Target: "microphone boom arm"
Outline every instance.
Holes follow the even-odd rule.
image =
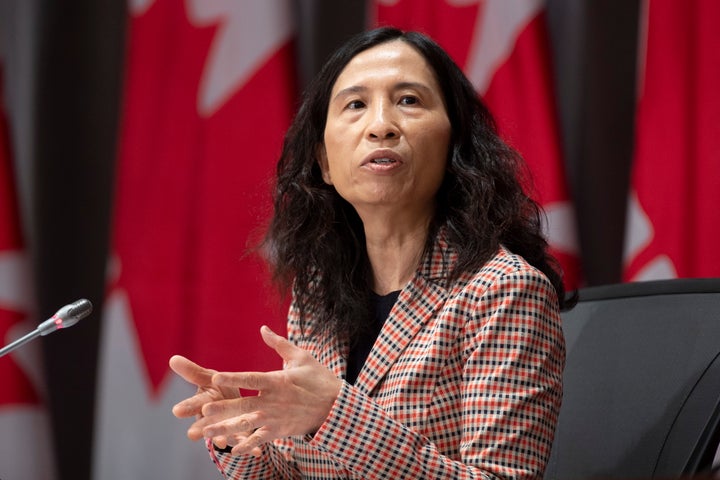
[[[45,336],[59,329],[70,327],[87,316],[92,312],[92,303],[84,298],[63,307],[59,310],[50,318],[42,323],[33,331],[3,347],[0,351],[0,357],[1,357],[39,336]]]

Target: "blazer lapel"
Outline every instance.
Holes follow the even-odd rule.
[[[428,321],[433,318],[447,297],[446,289],[433,282],[426,279],[419,271],[413,279],[401,292],[396,303],[393,307],[363,367],[355,384],[360,390],[369,395],[378,385],[401,354],[412,340]]]
[[[441,228],[437,233],[432,250],[426,256],[412,280],[401,292],[386,321],[355,383],[358,388],[369,395],[375,390],[402,353],[418,333],[439,311],[449,294],[445,287],[447,276],[457,259],[457,255],[447,243],[445,229]]]

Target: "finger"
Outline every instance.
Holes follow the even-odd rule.
[[[227,437],[223,436],[219,436],[217,437],[213,437],[211,440],[213,445],[217,448],[222,450],[226,448],[228,444]]]
[[[206,426],[202,431],[204,438],[213,438],[219,436],[229,436],[233,435],[248,436],[262,423],[261,415],[257,413],[252,413],[234,417]]]
[[[212,384],[218,387],[231,387],[258,391],[267,388],[272,385],[270,373],[260,372],[221,372],[212,375]]]
[[[203,417],[194,422],[187,430],[187,436],[190,440],[195,441],[205,438],[203,434],[204,430],[213,421]]]
[[[298,351],[302,352],[303,351],[290,342],[285,338],[277,334],[265,325],[261,327],[261,335],[265,343],[276,351],[285,362],[289,362],[297,353]]]
[[[245,432],[247,433],[234,434],[230,436],[226,437],[226,446],[230,446],[231,448],[240,443],[246,438],[250,435],[251,432]]]
[[[272,441],[272,435],[269,429],[263,427],[258,429],[251,435],[245,439],[245,441],[233,447],[231,451],[232,455],[252,454],[256,456],[260,455],[260,448],[262,444]]]
[[[207,403],[202,406],[202,415],[206,417],[214,417],[227,418],[231,416],[236,416],[254,411],[259,410],[260,404],[258,397],[243,397],[235,399],[223,400]]]
[[[213,438],[213,444],[219,449],[223,450],[229,446],[233,447],[245,439],[248,435],[234,435],[232,440],[225,437],[223,444],[217,443]],[[262,454],[262,450],[258,447],[253,449],[248,452],[252,455],[259,458]],[[218,437],[219,441],[221,439],[224,437]]]
[[[198,415],[202,415],[202,406],[213,400],[209,392],[201,392],[174,405],[172,409],[172,414],[178,418],[186,418]]]
[[[199,365],[180,355],[173,355],[169,361],[169,365],[172,370],[188,382],[200,386],[209,385],[211,382],[212,376],[216,371],[202,367]]]

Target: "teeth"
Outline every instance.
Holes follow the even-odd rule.
[[[384,164],[395,162],[391,159],[387,158],[379,158],[377,159],[373,159],[374,164],[375,163],[379,163]]]

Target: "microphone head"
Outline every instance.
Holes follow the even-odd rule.
[[[43,336],[62,328],[66,328],[74,325],[81,319],[87,317],[92,311],[92,305],[90,301],[86,299],[81,299],[63,307],[59,310],[49,319],[41,323],[38,327],[39,334]]]
[[[88,316],[92,311],[92,303],[86,299],[81,299],[61,308],[55,315],[55,317],[61,319],[62,325],[58,328],[64,328],[72,326],[80,320]]]

